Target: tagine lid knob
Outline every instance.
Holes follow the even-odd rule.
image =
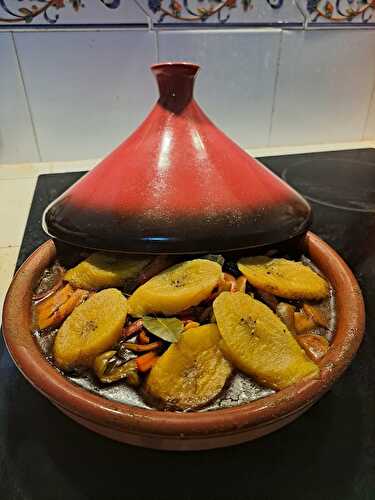
[[[154,64],[151,69],[157,80],[160,96],[150,113],[136,131],[93,169],[46,208],[43,217],[43,227],[50,236],[73,245],[94,249],[132,253],[191,253],[218,252],[259,247],[280,243],[305,233],[310,223],[311,209],[304,198],[230,139],[211,122],[193,98],[194,81],[199,69],[197,64],[178,62]]]

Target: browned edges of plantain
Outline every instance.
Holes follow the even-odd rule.
[[[56,336],[53,351],[54,358],[56,365],[65,370],[69,370],[82,366],[91,366],[95,357],[112,347],[117,341],[121,335],[127,314],[127,301],[118,289],[107,289],[95,294],[73,311],[60,328]]]
[[[169,409],[182,410],[190,410],[204,406],[220,393],[232,371],[231,365],[225,358],[219,349],[220,335],[215,324],[209,324],[187,330],[183,333],[178,341],[170,346],[153,367],[148,377],[145,388],[145,392],[160,404]]]
[[[246,277],[251,285],[255,287],[280,297],[291,299],[322,299],[328,296],[329,292],[329,286],[325,279],[320,276],[310,268],[301,262],[297,262],[281,258],[271,258],[263,256],[241,258],[238,262],[238,268]]]
[[[94,253],[64,274],[64,280],[69,282],[74,287],[89,290],[98,290],[110,287],[119,287],[124,285],[127,279],[131,279],[138,275],[145,267],[151,261],[151,257],[133,257],[102,253]]]
[[[214,311],[218,327],[223,340],[223,351],[236,367],[265,386],[277,389],[282,389],[303,379],[316,377],[320,374],[318,366],[308,358],[286,326],[271,309],[261,302],[242,292],[233,293],[223,292],[214,302]]]

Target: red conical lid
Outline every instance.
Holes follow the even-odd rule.
[[[233,142],[210,121],[193,99],[193,85],[199,66],[188,63],[164,63],[151,66],[159,84],[160,98],[141,126],[112,153],[50,205],[45,211],[43,224],[46,232],[51,236],[71,244],[96,249],[140,253],[194,253],[231,250],[279,243],[305,232],[310,221],[310,208],[306,201],[290,187]]]

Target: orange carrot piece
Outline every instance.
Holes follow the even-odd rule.
[[[326,338],[319,335],[313,334],[303,334],[296,337],[299,343],[309,357],[311,359],[316,362],[320,360],[328,351],[330,346]]]
[[[321,326],[325,328],[328,328],[329,324],[329,320],[327,312],[318,307],[320,306],[304,303],[303,305],[303,309],[306,314],[311,318],[315,321],[314,322]]]
[[[184,325],[184,331],[189,330],[187,329],[195,328],[200,326],[200,323],[195,321],[187,320],[188,321],[183,321]]]
[[[149,344],[150,342],[150,338],[146,333],[144,329],[142,329],[138,335],[138,342],[141,344]]]
[[[236,279],[236,291],[239,291],[245,293],[246,289],[247,279],[246,277],[242,275]]]
[[[62,288],[55,291],[55,293],[37,304],[36,305],[36,310],[37,314],[48,315],[59,307],[68,300],[71,295],[73,295],[74,291],[70,284],[68,284]]]
[[[122,334],[121,336],[125,338],[128,338],[134,335],[140,331],[143,327],[143,321],[144,320],[141,319],[137,320],[131,324],[123,328]]]
[[[156,363],[159,358],[160,357],[154,353],[156,352],[149,352],[147,353],[142,355],[136,358],[136,362],[137,368],[140,372],[146,372],[150,370]]]
[[[50,327],[55,327],[61,324],[72,311],[88,297],[89,294],[86,290],[78,289],[71,294],[69,289],[64,296],[60,297],[60,301],[55,300],[50,303],[48,309],[46,302],[48,301],[43,302],[43,307],[37,308],[37,322],[38,328],[43,329]]]
[[[224,290],[228,290],[231,292],[233,292],[237,291],[237,284],[236,280],[234,276],[228,273],[223,273],[224,277]]]
[[[301,334],[306,332],[316,327],[316,324],[313,319],[305,314],[305,312],[295,312],[294,315],[294,323],[297,334]]]

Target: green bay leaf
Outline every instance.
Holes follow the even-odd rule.
[[[172,343],[177,342],[184,328],[183,322],[177,318],[165,318],[145,316],[143,319],[143,325],[149,332],[162,339],[168,342]]]

